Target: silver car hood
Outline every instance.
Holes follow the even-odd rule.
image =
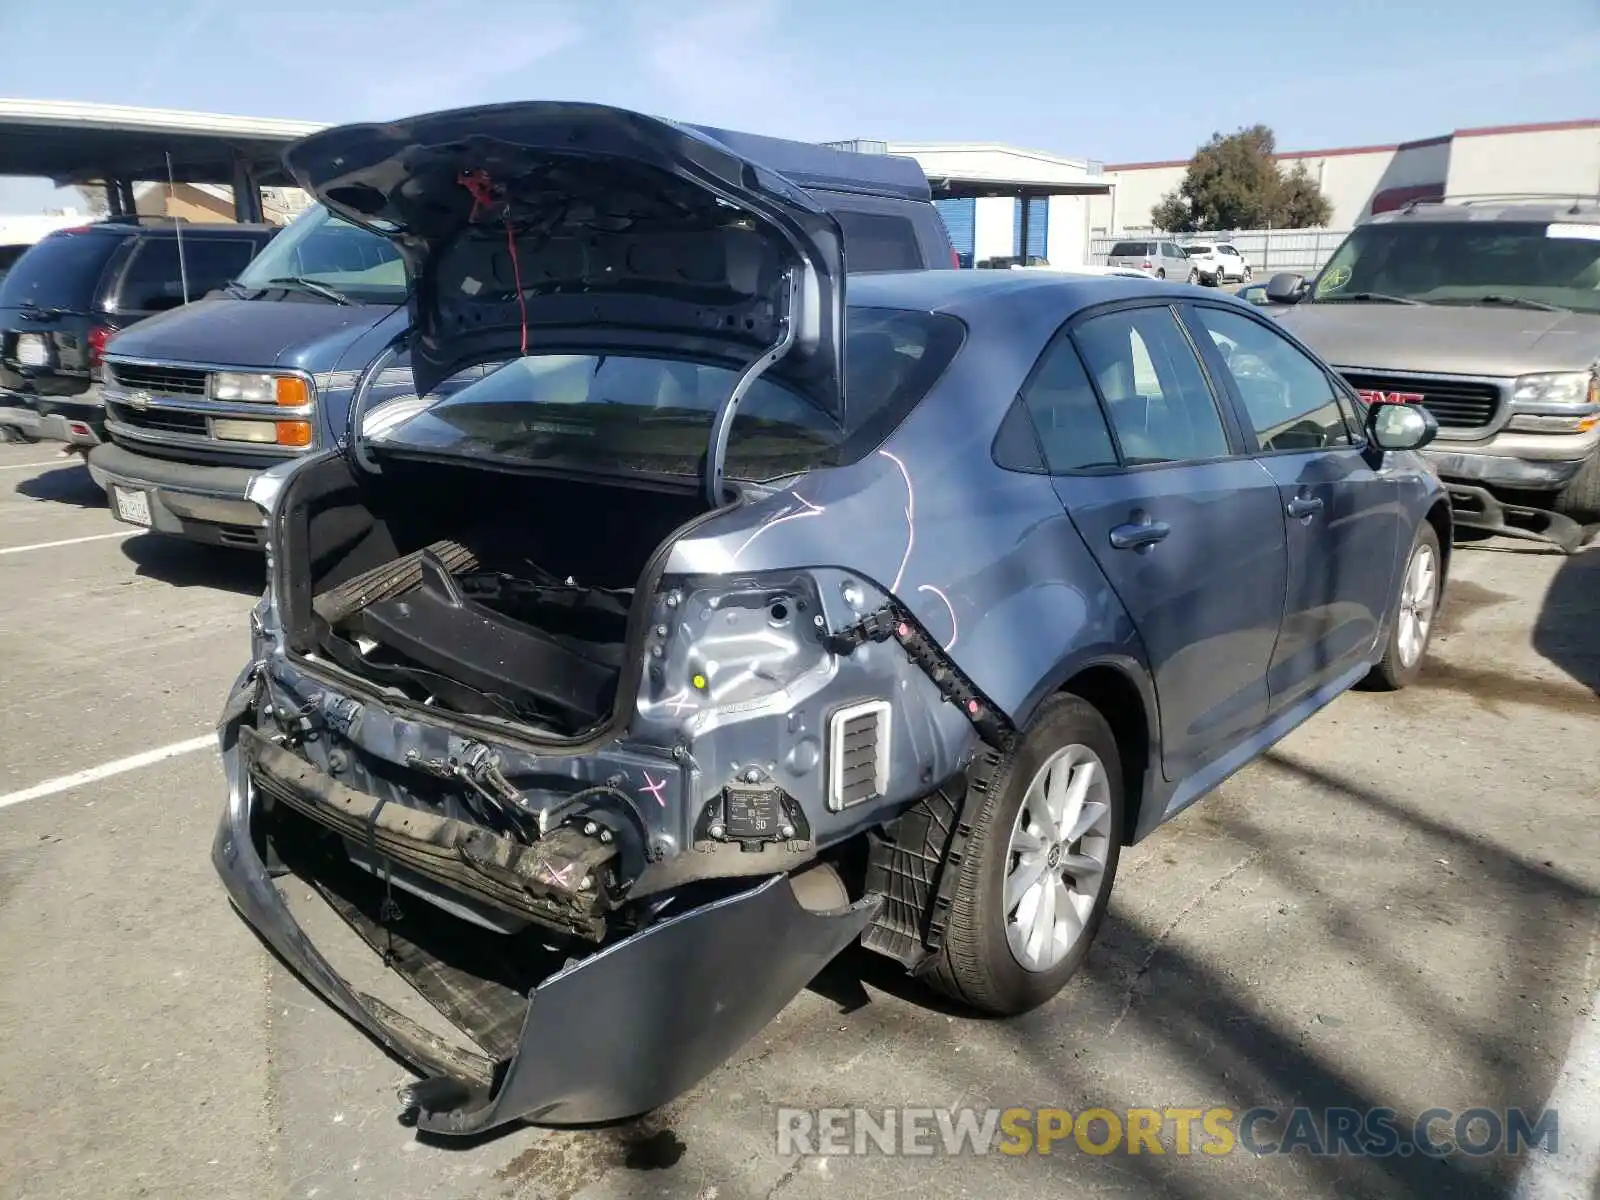
[[[1416,306],[1381,303],[1302,303],[1281,313],[1280,322],[1332,364],[1343,368],[1512,377],[1528,373],[1588,369],[1600,358],[1600,316],[1513,308],[1457,305]]]

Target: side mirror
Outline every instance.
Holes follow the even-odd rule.
[[[1306,280],[1301,274],[1290,272],[1275,274],[1267,283],[1266,296],[1269,303],[1282,304],[1293,304],[1298,302],[1306,291]]]
[[[1400,403],[1378,403],[1370,406],[1366,423],[1368,436],[1374,445],[1385,451],[1400,451],[1417,450],[1431,442],[1438,432],[1438,423],[1432,413],[1420,405]]]

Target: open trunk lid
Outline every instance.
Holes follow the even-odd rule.
[[[530,353],[655,354],[743,367],[769,357],[765,375],[798,391],[842,422],[843,250],[839,225],[825,207],[782,174],[736,152],[710,132],[608,106],[559,102],[525,102],[432,113],[389,124],[356,124],[322,131],[290,146],[284,160],[298,181],[339,216],[391,238],[405,255],[412,283],[410,355],[418,396],[474,365]]]

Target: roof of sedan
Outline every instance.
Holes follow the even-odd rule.
[[[926,270],[910,272],[878,273],[849,276],[846,300],[853,306],[910,308],[963,315],[976,305],[991,306],[1030,296],[1035,303],[1042,299],[1067,313],[1096,304],[1123,298],[1170,296],[1177,300],[1194,294],[1194,288],[1157,280],[1116,276],[1080,275],[1054,270]]]

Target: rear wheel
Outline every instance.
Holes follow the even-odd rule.
[[[1049,700],[985,794],[960,869],[945,940],[928,979],[939,991],[991,1015],[1014,1015],[1037,1007],[1056,995],[1082,964],[1106,910],[1118,862],[1124,810],[1123,782],[1116,741],[1107,722],[1095,708],[1078,697],[1064,695]]]
[[[1589,458],[1556,496],[1553,504],[1554,510],[1582,523],[1600,520],[1600,452]]]
[[[1156,278],[1159,280],[1165,280],[1166,276],[1164,268],[1158,268],[1156,272]]]
[[[1187,280],[1190,285],[1194,285],[1198,283],[1200,276],[1197,268],[1191,268]]]
[[[1402,578],[1383,657],[1364,682],[1376,690],[1397,690],[1411,684],[1419,676],[1433,627],[1442,585],[1440,546],[1433,526],[1424,520],[1420,526]]]

